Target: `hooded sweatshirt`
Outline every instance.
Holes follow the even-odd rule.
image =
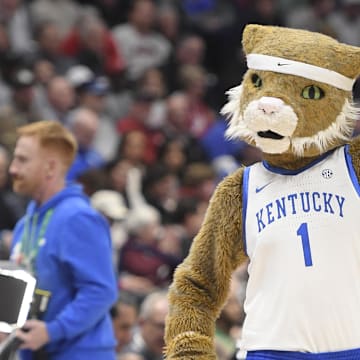
[[[24,257],[20,254],[25,247],[20,245],[26,238],[32,240],[36,255],[33,264],[33,271],[37,281],[37,288],[51,292],[46,311],[42,317],[46,324],[50,339],[46,347],[51,359],[57,360],[70,359],[89,359],[89,354],[99,360],[108,360],[116,358],[113,354],[115,343],[109,311],[117,296],[116,282],[111,257],[111,241],[108,224],[104,218],[90,206],[87,198],[79,185],[72,184],[68,186],[40,206],[34,201],[30,202],[25,215],[17,224],[14,231],[12,258],[18,260]],[[32,358],[23,354],[22,359]]]

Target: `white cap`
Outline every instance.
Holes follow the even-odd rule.
[[[146,204],[136,207],[130,211],[127,220],[127,225],[130,232],[135,232],[143,227],[148,225],[159,224],[161,220],[161,216],[159,211],[154,207],[150,205],[144,205]]]
[[[70,68],[67,72],[66,77],[72,85],[75,88],[91,82],[94,79],[95,75],[87,66],[81,65],[75,65]]]
[[[122,195],[115,191],[111,190],[99,190],[94,193],[91,197],[91,203],[94,208],[102,213],[106,216],[112,219],[117,220],[123,220],[127,214],[128,210],[123,199]]]

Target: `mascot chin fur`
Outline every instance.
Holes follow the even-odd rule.
[[[231,275],[245,260],[249,260],[247,289],[244,307],[246,315],[237,359],[343,359],[360,359],[360,228],[358,217],[360,213],[360,139],[351,137],[359,112],[352,103],[352,88],[355,80],[360,74],[360,48],[340,43],[330,37],[309,31],[269,26],[247,25],[243,34],[243,46],[247,57],[248,69],[241,85],[229,91],[229,101],[222,110],[229,119],[227,135],[232,138],[239,138],[261,149],[264,161],[237,170],[220,183],[212,197],[202,227],[194,240],[188,256],[177,269],[169,292],[170,312],[166,321],[165,350],[166,359],[189,360],[216,359],[214,342],[215,322],[227,298]]]

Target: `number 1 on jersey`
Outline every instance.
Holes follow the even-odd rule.
[[[301,237],[303,250],[305,265],[306,267],[311,266],[313,265],[312,260],[310,245],[309,239],[308,228],[307,223],[302,223],[298,229],[297,231],[297,235]]]

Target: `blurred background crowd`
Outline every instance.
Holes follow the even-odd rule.
[[[88,0],[0,0],[0,203],[1,259],[7,259],[12,230],[17,220],[23,215],[28,200],[15,195],[11,190],[8,167],[15,144],[17,127],[35,121],[52,120],[61,122],[71,130],[78,141],[79,149],[76,159],[68,174],[68,180],[81,183],[93,206],[107,218],[111,227],[113,246],[113,265],[118,277],[119,301],[112,310],[115,331],[119,341],[119,359],[161,359],[164,319],[167,310],[166,291],[175,268],[187,254],[193,237],[200,227],[210,197],[218,181],[242,164],[250,164],[261,159],[260,152],[244,143],[225,140],[226,121],[219,112],[226,101],[226,91],[240,83],[247,66],[241,46],[241,33],[247,22],[301,28],[325,33],[349,44],[360,46],[360,0]],[[234,284],[227,304],[217,323],[217,336],[219,360],[232,359],[243,316],[242,304],[246,279],[246,266],[234,274]],[[360,100],[359,81],[354,86],[355,102]]]

